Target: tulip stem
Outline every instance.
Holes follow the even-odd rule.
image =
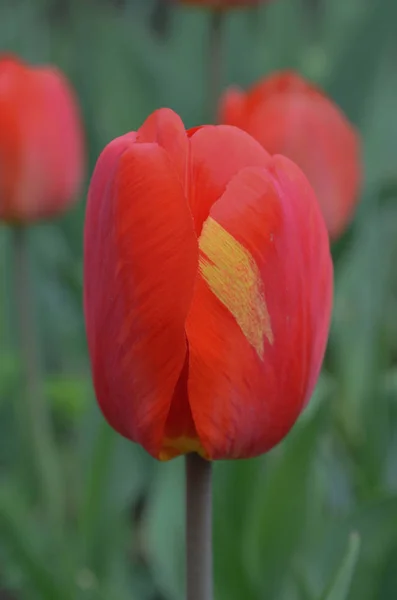
[[[213,600],[212,550],[212,467],[211,462],[205,460],[196,454],[187,454],[186,459],[186,541],[187,563],[187,600]]]
[[[209,61],[209,75],[208,92],[209,112],[212,122],[216,123],[218,119],[218,105],[222,88],[222,27],[224,19],[224,14],[222,10],[214,8],[211,12],[210,35],[209,52],[210,50]]]
[[[20,398],[17,410],[19,433],[22,441],[27,441],[31,450],[35,473],[39,483],[39,491],[47,518],[51,520],[54,535],[60,534],[62,503],[60,487],[60,475],[57,462],[56,450],[52,432],[50,417],[44,398],[42,380],[39,365],[39,359],[33,307],[33,300],[30,282],[28,237],[26,228],[22,226],[15,226],[12,231],[14,288],[19,334],[20,355],[25,379],[25,394]]]

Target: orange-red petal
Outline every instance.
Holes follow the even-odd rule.
[[[221,99],[219,109],[219,117],[220,121],[244,129],[246,112],[246,95],[238,86],[230,86],[224,93]]]
[[[290,429],[311,393],[319,372],[327,338],[332,298],[332,267],[326,230],[313,193],[305,177],[295,165],[282,157],[275,157],[267,168],[247,168],[236,175],[219,201],[214,204],[199,239],[199,274],[186,328],[189,343],[190,363],[188,387],[190,404],[197,431],[203,446],[211,458],[233,458],[253,456],[265,452],[277,443]]]
[[[84,140],[76,101],[67,81],[58,70],[51,68],[31,68],[11,56],[0,58],[0,218],[9,221],[17,221],[24,222],[58,215],[75,200],[83,177],[84,161]]]
[[[42,216],[63,211],[75,200],[84,175],[85,159],[82,129],[78,127],[80,117],[74,97],[63,74],[54,68],[42,68],[33,70],[41,91],[41,104],[42,124],[40,122],[42,147],[41,173],[43,178],[48,177],[48,185],[46,198],[48,202],[47,206],[43,206]],[[32,152],[36,151],[33,147]]]
[[[196,233],[200,235],[203,224],[210,212],[212,206],[224,192],[231,178],[242,169],[249,166],[265,166],[270,162],[270,157],[257,141],[236,127],[222,126],[205,126],[196,130],[190,138],[191,152],[191,176],[189,190],[189,200],[195,223]]]
[[[164,108],[156,111],[149,116],[137,132],[137,142],[155,142],[165,150],[170,160],[170,168],[175,168],[184,188],[187,187],[189,146],[187,135],[181,118],[174,112],[170,109]]]
[[[152,455],[159,457],[165,425],[173,397],[185,365],[187,348],[184,326],[192,295],[197,268],[197,243],[191,216],[180,180],[175,171],[169,168],[169,157],[163,148],[153,143],[137,143],[125,136],[109,146],[99,160],[91,184],[87,211],[85,237],[85,307],[88,341],[98,401],[109,423],[123,435],[139,443]]]
[[[361,178],[360,143],[357,133],[338,107],[321,91],[294,72],[287,71],[276,73],[258,83],[246,93],[233,89],[226,92],[220,104],[220,118],[222,122],[240,127],[258,140],[270,154],[283,154],[292,160],[304,171],[315,191],[331,237],[335,238],[341,234],[351,220],[358,197]]]

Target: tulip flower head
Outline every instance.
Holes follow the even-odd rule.
[[[38,219],[53,217],[65,210],[75,199],[82,181],[84,156],[82,128],[75,98],[66,80],[59,71],[51,67],[31,67],[8,55],[0,57],[0,220],[25,223]]]
[[[293,72],[281,72],[273,75],[257,84],[246,93],[238,89],[232,88],[226,92],[220,104],[220,122],[240,127],[257,139],[270,154],[283,154],[292,160],[304,171],[316,193],[331,237],[336,238],[341,235],[351,220],[357,202],[361,177],[360,146],[357,133],[338,107],[318,89]]]
[[[110,425],[124,436],[142,445],[154,457],[165,460],[194,451],[209,459],[249,457],[268,451],[286,435],[312,394],[320,369],[328,334],[332,296],[332,266],[327,232],[314,193],[300,169],[284,156],[271,157],[249,134],[230,126],[205,126],[186,131],[178,115],[164,108],[150,116],[137,133],[130,133],[112,141],[100,155],[90,185],[85,227],[84,270],[84,301],[87,335],[97,400]]]

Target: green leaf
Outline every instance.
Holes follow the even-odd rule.
[[[69,590],[65,587],[65,581],[58,572],[54,572],[49,568],[46,554],[38,546],[37,541],[38,533],[37,528],[33,527],[24,508],[13,493],[1,489],[0,496],[0,538],[10,554],[21,569],[40,599],[45,600],[73,600]]]
[[[103,515],[103,506],[109,478],[109,469],[116,438],[114,433],[105,421],[101,421],[98,427],[98,432],[95,441],[93,445],[92,456],[90,460],[85,479],[86,483],[83,489],[82,506],[80,516],[80,539],[83,549],[84,564],[90,565],[95,562],[94,558],[97,555],[96,548],[102,549],[102,544],[100,543],[101,523],[101,518]]]
[[[354,532],[350,536],[347,547],[346,552],[341,564],[328,588],[320,599],[322,600],[347,600],[354,572],[358,559],[361,541],[358,533]]]
[[[79,529],[78,533],[82,564],[93,570],[101,584],[106,580],[114,566],[114,560],[118,561],[125,551],[126,537],[129,545],[132,538],[135,545],[136,531],[131,532],[130,516],[133,508],[146,491],[154,462],[141,448],[118,435],[106,422],[96,405],[89,411],[80,432],[81,440],[77,457],[85,457],[80,476],[82,481],[80,497]]]
[[[248,576],[261,597],[277,597],[285,581],[288,570],[304,534],[310,490],[309,479],[324,416],[326,412],[324,408],[297,425],[296,429],[284,443],[265,459],[268,463],[266,472],[259,474],[251,491],[251,503],[246,516],[246,528],[243,541],[243,555]]]
[[[333,321],[329,347],[332,364],[338,386],[334,404],[337,418],[347,445],[355,458],[360,460],[360,468],[365,476],[359,484],[374,489],[379,485],[386,448],[389,417],[387,404],[380,394],[383,371],[389,359],[382,332],[389,327],[385,320],[387,307],[393,295],[393,281],[395,258],[397,254],[397,213],[395,205],[390,202],[379,206],[373,205],[370,211],[357,224],[349,247],[337,272]]]
[[[159,464],[148,501],[145,519],[143,536],[146,536],[148,557],[150,561],[156,583],[161,591],[168,597],[178,600],[183,599],[184,547],[184,478],[183,459],[178,459],[167,463]]]
[[[247,514],[251,507],[251,499],[263,475],[263,458],[244,460],[214,462],[214,564],[216,597],[220,600],[251,600],[255,600],[255,591],[247,575],[245,566],[243,541],[246,530]]]
[[[372,600],[380,598],[377,592],[382,581],[381,565],[386,563],[397,544],[397,496],[390,496],[374,501],[352,505],[349,511],[343,516],[327,510],[326,516],[317,526],[310,544],[300,558],[300,567],[303,572],[305,580],[309,581],[314,593],[314,597],[319,598],[323,592],[326,582],[333,580],[333,576],[338,570],[341,560],[346,550],[346,540],[351,532],[357,532],[361,540],[360,549],[360,559],[356,567],[356,573],[351,586],[351,600]]]

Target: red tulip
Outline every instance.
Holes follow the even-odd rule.
[[[304,171],[316,193],[331,237],[335,238],[343,232],[352,217],[357,200],[361,176],[359,139],[355,130],[337,106],[318,89],[293,72],[280,72],[260,82],[246,93],[236,89],[231,89],[226,92],[220,106],[220,122],[238,126],[243,129],[258,140],[270,154],[280,153],[290,158]]]
[[[186,132],[178,115],[165,108],[152,114],[137,133],[129,133],[111,142],[99,157],[90,186],[85,227],[84,298],[87,334],[96,394],[103,413],[112,427],[162,461],[194,450],[211,459],[249,457],[264,453],[281,440],[288,432],[311,395],[320,370],[329,327],[332,289],[332,270],[327,233],[315,196],[303,173],[287,157],[271,156],[247,133],[230,126],[202,126]]]
[[[37,68],[27,66],[15,58],[4,55],[0,60],[0,219],[12,222],[29,222],[37,219],[55,216],[68,207],[74,200],[82,180],[83,170],[83,135],[75,99],[67,82],[61,73],[50,67]]]

